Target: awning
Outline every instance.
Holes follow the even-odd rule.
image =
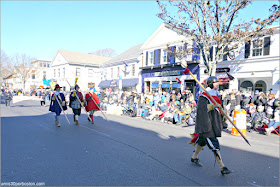
[[[180,88],[181,87],[181,83],[172,83],[172,87],[175,88]]]
[[[171,83],[162,83],[162,88],[169,88],[170,84]]]
[[[154,83],[153,82],[152,87],[158,87],[160,85],[158,83]]]
[[[99,87],[103,88],[112,87],[118,87],[119,83],[119,80],[103,80],[105,81],[101,81],[98,86]]]
[[[122,79],[122,87],[134,87],[138,84],[139,80],[138,78],[133,78],[131,79]]]

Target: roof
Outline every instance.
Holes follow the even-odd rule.
[[[102,64],[111,59],[111,57],[106,57],[90,54],[75,52],[68,51],[62,50],[58,50],[58,51],[65,59],[69,64],[83,64],[98,65]]]
[[[132,59],[137,58],[141,55],[142,51],[141,49],[140,49],[143,44],[140,44],[130,48],[124,52],[117,56],[113,58],[107,62],[105,63],[107,64],[120,62],[127,61]]]

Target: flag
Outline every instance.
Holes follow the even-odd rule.
[[[125,66],[127,66],[129,65],[124,61],[123,62]]]
[[[227,72],[226,73],[227,75],[230,80],[234,80],[235,78]]]
[[[73,85],[77,85],[78,77],[76,77],[75,80],[75,84]]]
[[[182,81],[178,78],[176,78],[176,79],[178,83],[182,83]]]

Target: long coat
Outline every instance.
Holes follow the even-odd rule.
[[[95,103],[96,102],[98,104],[100,104],[100,102],[96,94],[95,93],[91,93],[91,96],[88,92],[85,96],[85,99],[87,103],[86,108],[87,111],[95,110],[99,110],[99,109]],[[94,100],[94,101],[92,100],[93,98]]]
[[[205,138],[217,137],[221,137],[222,125],[222,120],[220,112],[215,109],[210,111],[208,111],[207,106],[207,104],[210,104],[209,100],[205,97],[201,95],[198,100],[197,111],[196,122],[195,129],[195,133],[198,133]]]
[[[60,98],[58,97],[53,101],[52,99],[51,101],[49,109],[49,111],[54,112],[57,114],[60,114],[62,110],[61,109],[59,103],[58,104],[57,99],[60,100],[61,106],[64,102],[65,104],[65,98],[63,93],[59,93],[60,97]],[[62,105],[63,110],[67,110],[67,108],[66,103],[63,107]],[[52,94],[51,99],[54,97],[54,94]],[[59,99],[61,98],[61,100]]]
[[[73,97],[72,94],[75,92],[71,92],[70,96],[69,97],[70,102],[69,105],[72,109],[81,109],[81,105],[76,96]],[[81,92],[77,91],[76,93],[81,102],[84,102],[83,96]]]

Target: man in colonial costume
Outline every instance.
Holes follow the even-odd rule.
[[[89,119],[87,120],[92,121],[93,125],[94,123],[93,115],[95,111],[99,110],[99,106],[100,102],[96,94],[94,93],[93,88],[90,88],[89,93],[88,92],[85,96],[85,99],[87,104],[86,105],[86,110],[89,112],[91,120]]]
[[[84,105],[84,101],[82,93],[79,90],[79,86],[77,85],[75,85],[74,89],[75,89],[72,93],[71,91],[70,97],[70,101],[69,105],[72,109],[74,114],[73,119],[74,117],[74,123],[75,121],[76,125],[79,125],[78,116],[80,116],[81,112],[81,107],[85,106]]]
[[[220,152],[220,146],[217,137],[221,137],[222,127],[223,122],[221,113],[218,108],[210,98],[204,91],[199,97],[198,101],[197,110],[197,116],[196,121],[195,132],[198,137],[195,143],[197,144],[193,155],[191,159],[192,163],[198,166],[202,166],[198,158],[198,155],[206,144],[214,152],[214,156],[220,167],[222,175],[231,173],[231,171],[223,164]],[[210,95],[214,98],[217,103],[221,105],[222,104],[220,99],[218,90],[219,84],[217,77],[212,76],[207,79],[207,86],[211,88],[208,91]]]
[[[56,116],[55,117],[55,122],[60,128],[60,123],[59,118],[61,111],[62,113],[62,108],[63,110],[67,110],[66,101],[65,103],[65,98],[64,94],[60,92],[60,88],[61,88],[57,83],[55,86],[54,92],[51,97],[51,102],[50,104],[49,111],[54,112],[55,112]]]

